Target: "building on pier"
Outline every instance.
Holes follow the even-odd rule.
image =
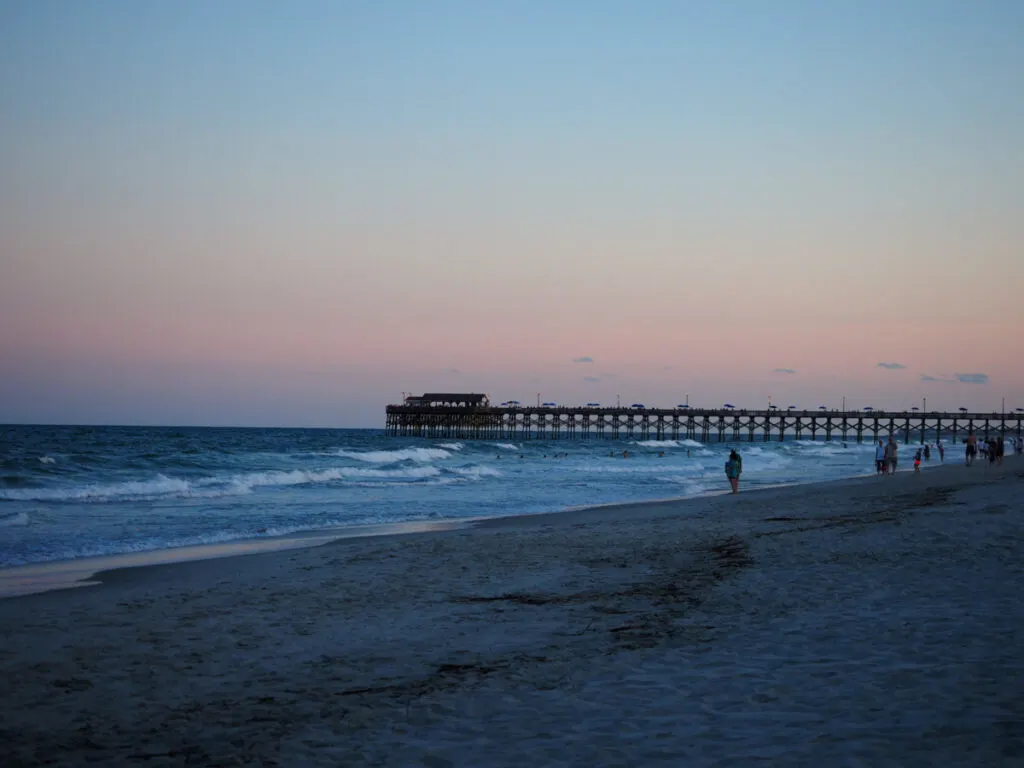
[[[1003,413],[889,412],[878,410],[867,411],[700,409],[682,407],[674,409],[602,407],[491,405],[485,394],[429,393],[406,398],[402,404],[386,406],[386,431],[388,435],[439,438],[522,440],[543,439],[612,439],[673,440],[688,439],[705,442],[808,440],[875,441],[893,436],[907,443],[933,441],[960,442],[972,433],[985,440],[1003,436],[1024,437],[1024,412]]]

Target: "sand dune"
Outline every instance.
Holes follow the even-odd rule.
[[[1007,765],[1024,763],[1024,553],[1020,542],[1024,465],[1011,458],[1001,468],[963,467],[685,501],[630,505],[489,522],[464,530],[337,541],[318,548],[107,572],[102,586],[0,600],[0,667],[4,679],[0,760],[3,765],[166,765],[725,765],[767,760],[784,765]]]

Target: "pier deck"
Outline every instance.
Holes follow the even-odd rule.
[[[389,435],[437,438],[519,440],[584,439],[638,439],[673,440],[688,439],[705,442],[808,440],[876,441],[893,435],[907,443],[937,440],[957,443],[972,433],[982,440],[1003,436],[1024,437],[1024,412],[986,413],[898,411],[758,410],[681,408],[673,409],[645,408],[548,406],[492,406],[483,398],[446,404],[424,398],[409,398],[405,403],[386,406],[386,431]]]

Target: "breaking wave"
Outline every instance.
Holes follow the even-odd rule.
[[[370,463],[386,464],[409,460],[424,463],[446,459],[451,457],[451,451],[443,448],[409,448],[390,451],[369,451],[361,452],[341,450],[337,453],[340,456]],[[453,450],[461,450],[463,444],[446,444]]]

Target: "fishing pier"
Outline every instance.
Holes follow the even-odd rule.
[[[998,413],[941,412],[864,410],[860,411],[777,409],[753,410],[733,408],[707,409],[680,407],[673,409],[660,408],[540,405],[536,407],[511,403],[493,407],[485,394],[430,393],[406,397],[403,403],[386,406],[386,431],[387,435],[435,438],[517,440],[593,439],[692,440],[703,442],[814,440],[856,442],[886,440],[891,434],[907,443],[942,439],[956,444],[971,433],[984,440],[1000,437],[1024,437],[1024,412]]]

